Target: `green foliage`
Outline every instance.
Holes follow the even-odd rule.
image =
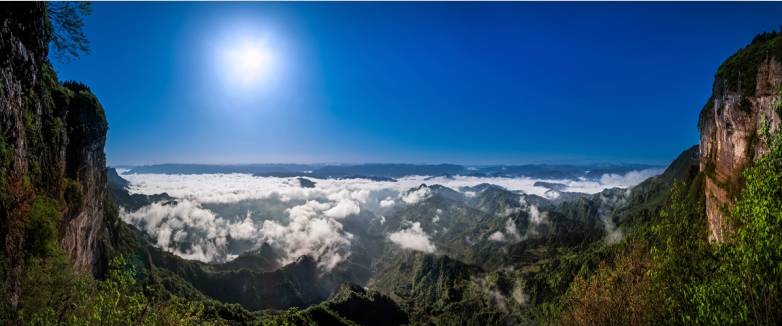
[[[746,183],[731,212],[734,232],[725,243],[710,244],[707,239],[708,231],[706,222],[703,186],[705,175],[701,174],[688,184],[679,183],[672,188],[666,206],[660,213],[658,219],[645,226],[640,226],[624,241],[628,245],[648,250],[650,258],[625,252],[616,257],[612,265],[605,261],[588,279],[576,278],[566,299],[563,320],[568,321],[578,320],[577,324],[606,324],[631,315],[634,323],[733,325],[755,324],[774,325],[782,323],[782,182],[782,135],[773,135],[770,153],[758,159],[744,174]],[[647,275],[648,279],[627,282],[637,275]],[[646,302],[637,309],[631,309],[636,302]]]
[[[81,83],[72,81],[67,81],[62,84],[72,95],[68,100],[68,115],[67,119],[70,139],[72,141],[84,141],[88,142],[98,138],[103,137],[108,129],[108,123],[105,115],[105,111],[95,95],[91,91],[87,86]]]
[[[66,178],[64,180],[64,193],[63,193],[66,204],[67,202],[68,211],[71,213],[79,212],[83,205],[83,196],[81,184],[78,181]]]
[[[0,205],[9,201],[7,190],[8,179],[8,172],[11,168],[13,151],[3,135],[0,135]]]
[[[43,195],[38,195],[32,203],[25,229],[25,252],[33,256],[41,257],[50,255],[59,249],[59,237],[58,230],[61,216],[58,203],[54,200]]]
[[[651,282],[647,272],[651,264],[650,259],[643,242],[631,242],[629,246],[623,246],[623,252],[611,263],[604,260],[594,274],[588,277],[577,277],[573,282],[569,291],[565,297],[563,305],[564,310],[558,323],[564,324],[587,325],[614,325],[651,324],[655,319],[661,307],[653,299]]]
[[[153,318],[152,314],[147,313],[149,307],[143,294],[137,292],[135,287],[136,283],[135,272],[133,268],[127,265],[122,257],[117,257],[111,261],[108,280],[98,283],[98,294],[91,306],[91,310],[88,318],[106,323],[112,325],[119,324],[124,322],[133,321],[140,324],[150,324]]]
[[[666,208],[660,212],[660,220],[651,226],[651,232],[645,237],[651,240],[652,266],[650,272],[654,296],[658,298],[656,304],[662,308],[657,319],[670,323],[689,323],[693,321],[692,311],[687,298],[691,285],[699,283],[713,269],[714,259],[711,247],[707,240],[708,230],[706,222],[704,195],[704,175],[700,175],[690,184],[678,183],[672,188]]]
[[[61,323],[65,323],[74,316],[84,314],[82,302],[86,302],[94,291],[94,284],[89,276],[79,275],[72,271],[68,257],[61,249],[57,248],[46,257],[33,257],[28,260],[21,282],[21,291],[19,313],[19,324],[40,325],[47,325]]]
[[[778,116],[782,116],[782,86],[781,84],[777,92],[777,96],[774,99],[772,103],[772,107]]]
[[[698,174],[680,179],[687,182],[677,181],[664,194],[664,205],[655,218],[648,221],[636,221],[633,228],[623,241],[613,246],[602,248],[594,253],[603,252],[598,258],[599,263],[583,264],[581,271],[571,284],[561,303],[562,310],[555,323],[574,324],[686,324],[692,320],[692,310],[688,295],[688,289],[697,284],[709,273],[713,264],[711,247],[708,243],[703,190],[705,174]]]
[[[29,325],[205,325],[221,324],[220,319],[206,318],[204,314],[204,303],[199,301],[184,301],[176,297],[160,298],[145,294],[142,287],[137,283],[135,271],[121,256],[113,258],[107,279],[103,281],[95,281],[90,276],[73,273],[67,255],[60,250],[47,257],[34,258],[29,261],[22,282],[22,291],[18,323]]]
[[[770,121],[765,116],[761,116],[759,124],[760,124],[759,128],[757,132],[757,137],[764,143],[768,143],[770,139],[771,135],[770,134]]]
[[[64,81],[62,84],[63,87],[71,91],[72,92],[80,92],[85,91],[83,92],[91,93],[91,89],[85,84],[81,82],[77,81],[67,80],[69,81]]]
[[[26,139],[30,147],[35,147],[39,145],[39,135],[41,127],[40,126],[40,122],[32,110],[24,111],[23,120],[25,128],[25,133]]]
[[[53,45],[57,56],[64,59],[71,59],[78,58],[81,53],[89,53],[89,42],[83,30],[84,24],[83,17],[91,14],[91,7],[89,2],[51,2],[47,4],[47,14],[51,30],[51,42]]]
[[[506,298],[508,293],[502,294],[497,283],[501,276],[486,278],[477,266],[469,265],[446,256],[438,256],[419,253],[413,254],[400,253],[386,262],[386,266],[381,268],[370,286],[393,297],[407,312],[413,324],[459,325],[510,324],[518,323],[519,317],[507,308],[517,304]]]
[[[735,226],[735,231],[728,243],[719,246],[716,250],[720,263],[712,274],[701,284],[696,285],[689,294],[697,313],[697,321],[701,323],[740,324],[753,323],[770,325],[782,323],[782,199],[782,136],[776,134],[770,153],[760,159],[743,173],[747,183],[732,211],[732,221]]]
[[[742,96],[743,101],[742,108],[746,108],[749,103],[747,98],[754,94],[756,83],[757,71],[762,61],[770,57],[774,57],[778,60],[782,60],[782,33],[773,32],[763,33],[755,37],[750,45],[740,50],[725,61],[719,68],[716,76],[723,81],[727,89],[738,93]]]

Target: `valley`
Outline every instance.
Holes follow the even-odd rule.
[[[118,98],[108,85],[89,85],[59,78],[52,56],[86,54],[86,37],[82,30],[89,3],[2,3],[0,22],[0,275],[1,281],[0,323],[11,325],[677,325],[782,324],[782,85],[782,31],[761,32],[717,67],[711,93],[699,109],[698,144],[682,150],[665,165],[632,163],[468,164],[384,163],[108,164],[108,153],[137,153],[119,151],[117,144],[134,147],[125,139],[111,143],[112,127],[146,140],[127,119],[128,111],[108,111],[100,98]],[[461,123],[430,106],[421,120],[436,118],[443,135],[460,139]],[[234,71],[260,70],[266,53],[250,43],[239,60],[251,63]],[[426,140],[440,140],[431,153],[448,146],[430,130],[416,130],[422,137],[408,144],[411,148]],[[617,147],[622,126],[594,125],[595,134],[610,134]],[[469,135],[480,141],[505,127],[502,122]],[[207,127],[192,123],[186,135],[200,145],[213,139],[193,136]],[[169,148],[208,148],[177,142],[160,137],[147,145],[178,144]],[[459,152],[494,155],[490,148],[467,149],[451,143]],[[367,150],[333,128],[334,139]],[[279,148],[298,148],[272,136],[252,141],[280,142]],[[384,130],[391,144],[410,135]],[[494,137],[498,148],[518,139]],[[286,130],[269,122],[253,129]],[[133,127],[111,122],[113,112]],[[661,128],[656,135],[640,137],[662,138],[672,131]],[[309,120],[292,108],[290,112],[303,124]],[[262,76],[258,75],[235,78],[249,83]],[[526,129],[536,145],[547,143]],[[334,4],[296,9],[319,11]],[[587,150],[568,142],[569,147],[575,152]]]

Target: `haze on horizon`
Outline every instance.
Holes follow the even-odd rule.
[[[683,150],[698,142],[697,115],[711,93],[713,73],[721,62],[751,40],[760,31],[778,29],[782,3],[764,3],[420,3],[95,3],[84,27],[92,52],[70,62],[52,58],[61,80],[81,80],[91,87],[105,107],[110,126],[106,151],[109,165],[168,163],[443,163],[466,164],[584,163],[609,162],[667,164]]]

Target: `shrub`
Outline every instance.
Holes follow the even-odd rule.
[[[46,257],[35,257],[30,260],[23,275],[18,324],[45,325],[204,325],[218,324],[219,320],[210,320],[204,317],[204,304],[198,301],[186,302],[176,297],[158,300],[153,299],[155,295],[146,295],[137,281],[135,271],[121,256],[111,260],[108,278],[104,281],[95,281],[88,275],[81,275],[72,271],[67,255],[60,250]]]
[[[773,138],[770,153],[762,157],[744,173],[746,184],[732,211],[732,222],[736,227],[736,232],[728,242],[719,246],[716,250],[720,263],[713,274],[704,282],[693,287],[689,294],[690,299],[696,310],[697,321],[701,323],[740,324],[752,323],[770,325],[782,323],[782,199],[782,134],[778,133]]]
[[[588,277],[579,276],[573,282],[563,302],[563,310],[560,323],[566,325],[638,325],[651,324],[658,313],[654,309],[658,307],[652,299],[650,281],[647,273],[650,268],[651,261],[645,247],[641,243],[636,243],[627,247],[624,253],[619,256],[612,265],[604,261],[592,276]]]
[[[78,181],[66,178],[64,181],[64,198],[68,208],[68,212],[72,214],[80,211],[83,205],[83,196],[81,184]]]
[[[57,57],[67,59],[78,58],[79,53],[89,53],[89,41],[83,31],[84,22],[83,17],[91,13],[91,5],[87,2],[52,2],[47,4],[47,15],[51,30],[51,41]]]
[[[40,257],[47,256],[56,252],[59,248],[58,242],[59,238],[58,228],[60,221],[59,205],[56,201],[43,195],[38,195],[32,203],[25,229],[25,252],[29,255]]]

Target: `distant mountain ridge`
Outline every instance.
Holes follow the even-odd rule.
[[[222,164],[170,164],[159,164],[138,166],[130,168],[129,173],[149,173],[172,174],[201,174],[224,173],[247,173],[251,174],[260,173],[300,173],[314,170],[319,166],[315,165],[295,164]]]
[[[548,164],[500,165],[473,166],[450,164],[409,164],[369,163],[367,164],[331,165],[305,164],[256,164],[234,165],[186,164],[164,164],[140,166],[132,168],[126,173],[192,174],[241,173],[270,177],[307,177],[324,179],[335,178],[361,178],[376,179],[380,181],[392,181],[392,179],[415,175],[428,176],[523,177],[554,179],[568,179],[583,178],[591,180],[596,180],[607,174],[626,174],[632,171],[651,169],[663,169],[663,165],[635,164],[586,164],[582,165]]]

